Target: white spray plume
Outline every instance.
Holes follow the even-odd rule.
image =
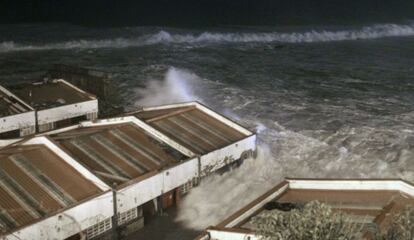
[[[174,103],[191,101],[195,100],[199,100],[193,93],[190,85],[196,83],[194,82],[199,81],[199,77],[195,74],[188,71],[183,70],[171,67],[167,72],[163,81],[154,80],[149,82],[146,88],[142,88],[136,89],[137,96],[139,96],[141,100],[136,101],[135,105],[142,106],[152,106],[166,104],[170,104]]]
[[[280,181],[282,175],[280,167],[273,157],[269,149],[266,145],[261,145],[258,150],[258,155],[257,159],[249,159],[236,170],[219,175],[212,176],[205,181],[198,187],[193,189],[189,195],[184,200],[180,206],[180,213],[176,220],[182,222],[188,227],[195,229],[202,229],[208,226],[217,224],[218,220],[222,220],[228,214],[237,211],[240,207],[245,205],[262,194],[276,182]]]
[[[257,123],[256,127],[255,130],[256,128],[256,133],[259,134],[266,130],[267,128],[264,124],[260,123]]]

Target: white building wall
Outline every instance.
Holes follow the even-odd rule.
[[[59,240],[64,239],[80,232],[104,220],[113,216],[112,192],[110,191],[104,194],[84,202],[78,205],[26,227],[9,235],[5,236],[4,240],[40,240],[38,239],[47,240]]]
[[[198,159],[194,158],[164,171],[163,172],[163,180],[164,182],[163,187],[163,191],[164,193],[172,190],[180,186],[181,186],[197,177],[198,177]]]
[[[252,151],[252,152],[256,151],[256,135],[252,135],[248,137],[237,142],[222,148],[201,156],[201,176],[205,176],[230,163],[242,157],[242,154]]]
[[[117,191],[118,212],[123,212],[135,207],[139,206],[151,200],[156,198],[162,194],[163,184],[163,175],[164,174],[160,173],[145,179],[141,181],[130,185]]]
[[[414,196],[414,187],[411,185],[399,180],[371,180],[367,179],[355,180],[331,180],[303,179],[305,180],[297,179],[287,179],[290,189],[312,189],[335,190],[391,190],[397,190],[405,193],[411,196]]]
[[[16,130],[18,129],[29,128],[31,127],[34,130],[27,134],[34,134],[35,132],[36,121],[35,117],[35,113],[34,111],[31,111],[14,115],[13,115],[0,118],[0,133]]]
[[[198,159],[194,158],[171,168],[167,169],[136,183],[134,183],[117,191],[118,207],[118,211],[123,212],[135,207],[140,206],[145,203],[160,196],[165,193],[179,187],[198,176]]]
[[[84,115],[91,113],[98,112],[98,101],[96,99],[83,102],[52,108],[38,111],[37,112],[38,125],[41,125],[58,121],[62,120],[76,117]]]

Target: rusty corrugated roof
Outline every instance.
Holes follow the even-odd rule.
[[[136,113],[135,116],[149,124],[156,129],[190,150],[197,154],[204,154],[224,147],[245,138],[247,136],[233,128],[212,117],[193,106],[187,106],[185,107],[179,107],[157,110],[146,110]]]
[[[103,179],[107,183],[124,183],[151,171],[160,169],[172,163],[177,162],[186,158],[176,150],[150,136],[142,129],[132,123],[126,123],[122,124],[100,127],[87,127],[68,131],[50,136],[56,141],[73,157]]]
[[[80,175],[77,171],[49,149],[43,145],[28,145],[8,148],[0,151],[0,225],[5,232],[30,224],[35,221],[51,214],[61,209],[66,208],[94,195],[102,192],[96,185]]]

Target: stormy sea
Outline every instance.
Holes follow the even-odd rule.
[[[257,132],[259,149],[257,158],[248,160],[239,168],[225,174],[210,177],[188,195],[179,209],[175,220],[192,229],[201,229],[219,222],[222,218],[255,198],[285,177],[368,178],[400,178],[414,182],[414,22],[397,23],[343,26],[265,27],[228,27],[195,29],[144,27],[94,28],[60,24],[0,25],[0,83],[7,84],[37,80],[54,64],[66,64],[102,70],[112,73],[117,86],[121,89],[123,105],[131,110],[137,107],[196,100],[205,104]]]

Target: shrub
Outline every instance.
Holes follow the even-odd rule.
[[[377,233],[377,239],[386,240],[413,240],[414,238],[414,208],[413,206],[409,206],[405,208],[405,210],[398,214],[395,218],[390,225],[390,226],[386,233],[381,235]]]
[[[362,239],[363,233],[363,225],[354,223],[342,213],[333,211],[328,205],[313,200],[302,208],[297,208],[290,211],[271,210],[262,213],[252,219],[252,223],[257,234],[264,240],[351,240]],[[394,217],[385,233],[381,233],[378,229],[373,230],[371,237],[374,240],[414,240],[414,206],[409,206]]]
[[[361,226],[350,221],[347,218],[342,212],[334,212],[328,205],[314,201],[307,204],[302,209],[294,209],[288,212],[276,210],[267,211],[260,214],[252,219],[252,223],[258,235],[262,236],[262,239],[267,240],[331,240],[335,239],[340,240],[352,240],[361,239]]]

